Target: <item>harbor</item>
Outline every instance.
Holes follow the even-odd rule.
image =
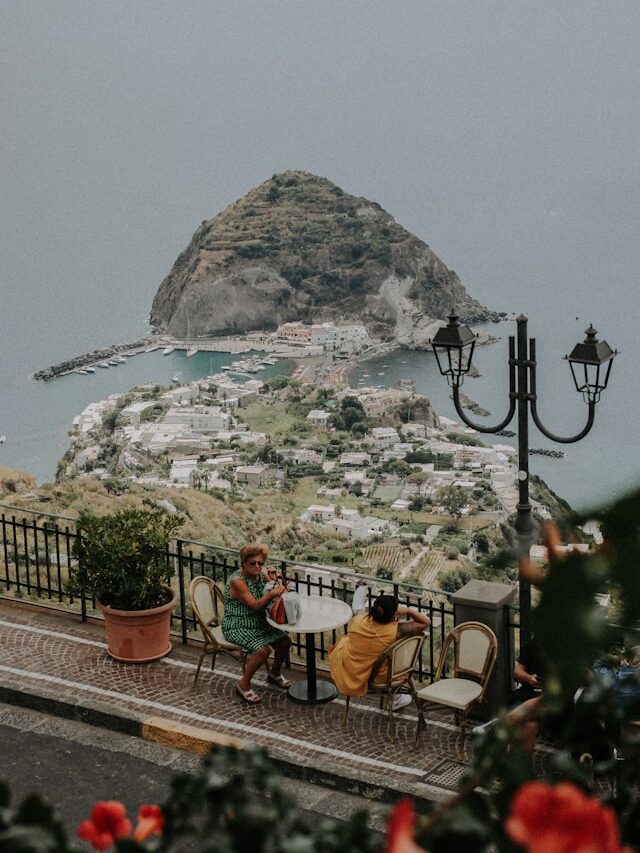
[[[109,369],[126,363],[128,359],[143,354],[162,350],[162,355],[167,356],[176,351],[184,351],[188,359],[200,352],[211,353],[227,353],[234,355],[255,352],[268,353],[264,356],[247,358],[243,363],[235,362],[227,367],[230,371],[251,374],[256,373],[268,366],[273,366],[282,358],[300,358],[305,356],[299,347],[288,346],[274,340],[274,336],[265,333],[224,338],[215,338],[192,340],[180,340],[163,337],[150,336],[130,343],[125,343],[85,353],[50,366],[34,373],[33,378],[44,382],[74,373],[82,375],[94,374],[97,369]]]

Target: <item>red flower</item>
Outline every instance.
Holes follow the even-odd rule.
[[[79,837],[90,842],[95,850],[105,850],[113,844],[118,839],[130,836],[132,829],[131,821],[126,817],[126,808],[120,801],[102,801],[95,804],[91,814],[91,818],[82,822],[78,828]]]
[[[154,804],[140,806],[138,813],[138,822],[133,836],[135,841],[142,841],[153,834],[162,834],[164,823],[164,818],[161,810],[159,806]]]
[[[387,830],[387,840],[386,853],[427,853],[420,847],[414,841],[415,814],[413,802],[408,799],[402,799],[394,808],[389,818]]]
[[[631,853],[630,849],[621,847],[618,826],[614,812],[596,798],[590,797],[572,783],[561,783],[554,787],[542,782],[535,781],[524,784],[513,799],[510,814],[505,823],[506,834],[515,842],[521,845],[530,853]]]

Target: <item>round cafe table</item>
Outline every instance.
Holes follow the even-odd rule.
[[[305,634],[307,681],[298,681],[293,683],[288,691],[289,698],[296,702],[304,704],[317,704],[326,702],[335,698],[338,692],[334,685],[326,679],[317,680],[315,653],[315,634],[339,628],[349,622],[353,614],[350,606],[341,601],[328,597],[299,593],[302,613],[300,620],[294,624],[276,624],[267,616],[267,623],[288,633]]]

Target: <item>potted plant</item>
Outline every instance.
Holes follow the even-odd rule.
[[[105,618],[108,652],[114,659],[130,662],[142,662],[155,660],[167,654],[171,648],[169,637],[171,614],[177,597],[169,585],[173,572],[167,558],[167,549],[171,538],[184,521],[183,516],[171,515],[160,509],[142,510],[127,508],[105,516],[82,514],[77,523],[78,536],[73,550],[77,563],[71,568],[69,586],[73,592],[96,598]]]

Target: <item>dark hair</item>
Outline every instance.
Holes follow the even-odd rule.
[[[369,611],[370,618],[379,623],[385,624],[389,623],[394,619],[398,606],[398,601],[394,596],[380,593],[374,601]]]

